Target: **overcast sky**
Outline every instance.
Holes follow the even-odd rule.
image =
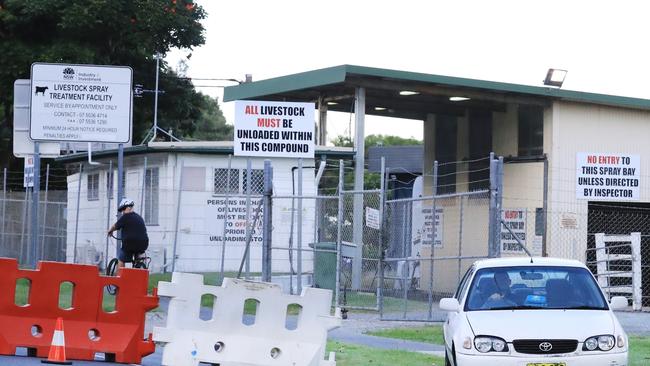
[[[267,1],[237,0],[222,1],[194,0],[207,10],[205,45],[192,51],[187,75],[196,78],[234,78],[242,80],[247,73],[257,80],[343,64],[350,64],[541,86],[548,67],[568,69],[563,89],[585,91],[650,99],[649,15],[650,1],[498,1],[438,1],[330,0],[326,1],[282,0]],[[366,134],[381,133],[422,139],[422,122],[416,121],[402,122],[387,118],[372,118],[367,121]],[[328,137],[348,133],[349,115],[335,113],[328,123]],[[233,123],[234,103],[221,103],[228,122]],[[189,51],[172,52],[167,59],[173,67]],[[221,99],[224,89],[201,87],[201,91]],[[232,85],[228,82],[196,81],[194,85]]]

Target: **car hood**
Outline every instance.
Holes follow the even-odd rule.
[[[509,342],[515,339],[575,339],[581,342],[594,335],[614,334],[615,324],[611,311],[596,310],[493,310],[491,311],[473,311],[465,313],[468,321],[475,335],[491,335],[500,337]]]

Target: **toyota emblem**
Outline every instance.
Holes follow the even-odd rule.
[[[549,352],[552,348],[552,344],[549,342],[543,342],[539,344],[539,349],[544,352]]]

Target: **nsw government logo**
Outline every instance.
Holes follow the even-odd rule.
[[[73,79],[74,77],[75,72],[73,68],[69,67],[66,67],[63,71],[63,75],[64,79]]]

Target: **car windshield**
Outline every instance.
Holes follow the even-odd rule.
[[[518,266],[512,267],[484,268],[477,271],[469,290],[465,304],[465,311],[488,310],[537,309],[584,309],[607,310],[607,304],[592,275],[587,269],[572,267],[540,266]]]

